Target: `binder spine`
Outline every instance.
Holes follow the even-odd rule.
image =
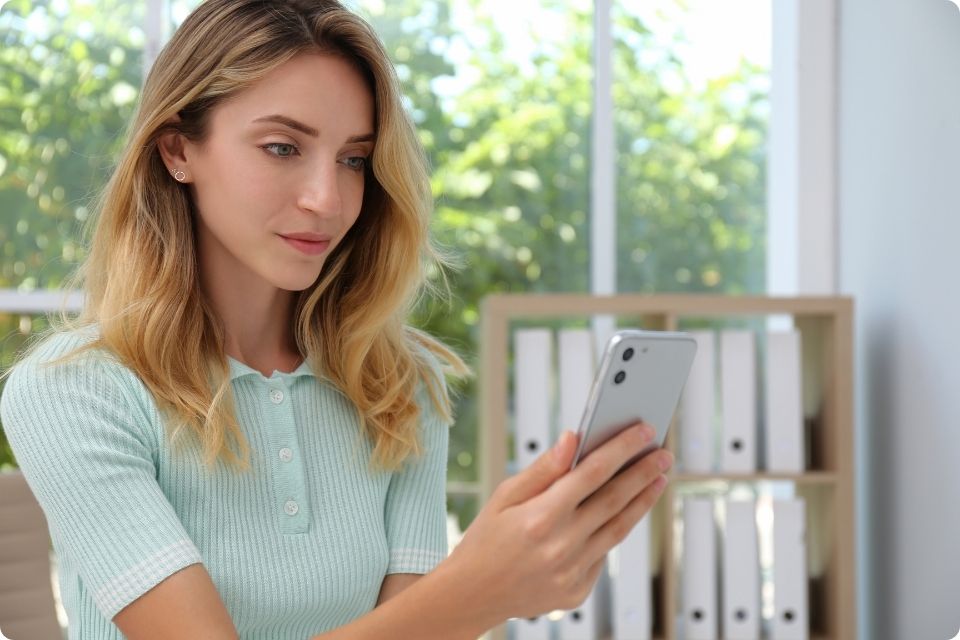
[[[553,358],[552,331],[545,329],[522,329],[514,332],[514,407],[515,413],[514,458],[516,470],[524,469],[551,446]],[[507,630],[514,640],[551,640],[552,621],[544,614],[530,619],[519,618],[508,621]]]
[[[766,466],[769,471],[800,473],[804,472],[805,450],[802,397],[801,337],[798,331],[785,332],[768,332],[765,369],[765,386]]]
[[[724,330],[721,335],[721,382],[723,429],[722,452],[722,471],[733,473],[753,473],[757,468],[756,436],[757,432],[756,351],[754,334],[748,330]]]
[[[724,640],[760,640],[760,580],[758,534],[756,524],[756,503],[752,500],[727,500],[723,544],[722,590],[723,610],[722,626]]]
[[[774,559],[774,616],[772,624],[771,640],[809,640],[807,555],[806,550],[806,515],[805,502],[801,499],[773,501]]]
[[[652,616],[652,590],[650,564],[650,519],[649,515],[641,520],[620,545],[615,548],[611,554],[611,569],[613,640],[651,640],[653,623]]]
[[[713,498],[689,497],[684,500],[683,513],[683,559],[681,575],[682,583],[682,616],[680,628],[681,636],[687,640],[718,640],[719,628],[717,594],[718,564]]]
[[[679,466],[685,473],[700,473],[707,474],[713,472],[716,466],[715,447],[715,399],[716,385],[715,362],[715,340],[713,331],[695,331],[690,334],[696,339],[698,346],[691,370],[682,395],[677,423],[680,431],[679,435],[680,445]]]

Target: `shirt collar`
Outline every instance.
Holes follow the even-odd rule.
[[[311,376],[316,377],[307,360],[300,364],[297,369],[291,372],[283,372],[275,370],[270,378],[265,377],[262,373],[235,359],[228,355],[227,358],[230,371],[230,380],[232,381],[250,375],[257,376],[263,380],[280,379],[291,379],[302,376]]]

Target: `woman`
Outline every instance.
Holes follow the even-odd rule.
[[[502,483],[448,559],[445,532],[445,472],[451,409],[443,374],[465,375],[467,369],[453,351],[404,323],[421,285],[426,261],[439,259],[427,240],[431,197],[424,155],[401,104],[396,78],[380,42],[365,23],[333,0],[208,0],[187,18],[157,59],[145,83],[126,147],[98,208],[90,251],[73,284],[86,289],[85,309],[76,320],[65,316],[13,369],[0,402],[3,424],[21,468],[47,517],[60,566],[60,586],[72,638],[351,638],[472,638],[507,619],[577,606],[591,590],[607,553],[648,510],[662,490],[671,454],[658,451],[611,480],[617,468],[650,440],[649,430],[631,428],[569,473],[576,442],[569,434],[528,469]]]

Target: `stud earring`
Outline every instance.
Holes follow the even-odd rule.
[[[185,174],[182,170],[178,170],[173,174],[175,179],[180,182],[182,182],[185,178]]]

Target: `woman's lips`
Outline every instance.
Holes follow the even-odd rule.
[[[281,235],[280,237],[290,245],[299,251],[307,255],[318,255],[324,253],[329,248],[330,240],[313,241],[301,240],[287,237]]]

